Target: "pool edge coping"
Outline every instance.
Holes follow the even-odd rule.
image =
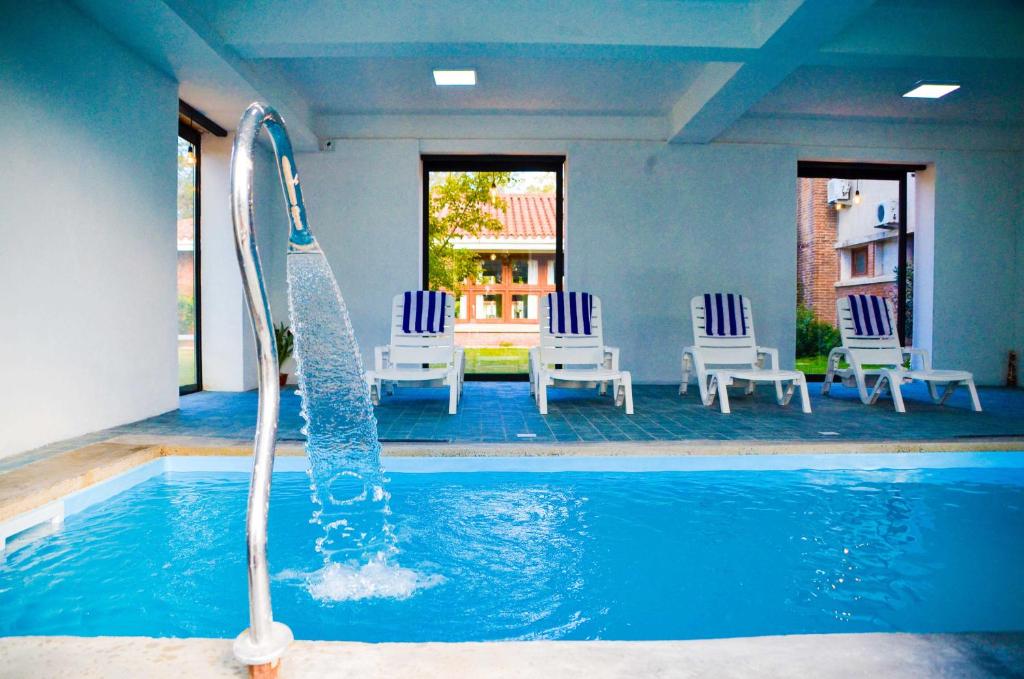
[[[585,458],[625,458],[711,456],[855,455],[907,453],[966,453],[1011,452],[1024,450],[1024,437],[1000,437],[984,440],[880,441],[693,441],[537,443],[448,443],[444,444],[388,443],[382,445],[383,456],[395,458],[536,458],[540,457]],[[252,443],[243,440],[185,436],[121,435],[28,463],[0,474],[0,524],[7,524],[23,516],[120,477],[130,477],[148,463],[172,457],[250,457]],[[305,457],[304,444],[297,442],[280,442],[276,453],[283,458]]]
[[[632,641],[579,641],[557,640],[480,642],[407,642],[295,641],[286,653],[281,676],[291,678],[330,676],[344,666],[352,676],[395,679],[449,676],[597,679],[638,675],[692,678],[707,676],[752,677],[762,676],[787,677],[810,676],[829,666],[829,677],[882,676],[893,679],[970,672],[970,676],[995,677],[1013,669],[1024,655],[1024,632],[915,634],[877,632],[740,637],[715,639]],[[185,676],[202,677],[244,677],[246,670],[233,659],[229,639],[132,637],[20,636],[0,638],[8,669],[26,670],[26,675],[44,676],[121,677],[127,671],[156,679]]]

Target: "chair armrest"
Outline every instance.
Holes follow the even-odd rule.
[[[619,370],[619,361],[620,351],[618,347],[603,347],[604,357],[604,366],[612,370]]]
[[[382,370],[388,367],[388,362],[390,350],[390,345],[381,345],[374,348],[374,362],[375,370]]]
[[[688,354],[692,357],[694,368],[700,372],[705,371],[705,365],[703,357],[699,347],[695,346],[687,346],[683,348],[682,354],[683,358]]]
[[[929,352],[925,349],[913,347],[904,347],[902,350],[902,355],[911,359],[911,368],[913,368],[913,359],[916,355],[920,360],[921,366],[924,370],[931,370],[932,368]]]
[[[837,369],[839,360],[844,359],[853,369],[859,369],[859,365],[849,350],[840,346],[832,349],[829,353],[826,364],[827,366],[831,365],[834,357],[836,362]]]
[[[763,356],[770,358],[771,362],[770,370],[778,370],[780,366],[779,363],[779,358],[778,349],[774,348],[757,346],[756,350],[758,355],[759,363]],[[761,367],[764,368],[763,364]]]

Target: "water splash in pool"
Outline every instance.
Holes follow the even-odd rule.
[[[290,252],[287,258],[289,303],[301,397],[313,500],[317,507],[312,520],[324,528],[315,548],[323,554],[323,569],[305,575],[310,593],[318,599],[340,600],[382,596],[406,597],[432,581],[393,563],[398,550],[389,517],[389,497],[381,464],[376,422],[363,375],[363,365],[344,300],[324,255],[320,251]]]

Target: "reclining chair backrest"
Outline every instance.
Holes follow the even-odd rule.
[[[604,345],[602,331],[601,306],[600,298],[584,292],[547,293],[540,301],[540,362],[544,365],[560,364],[566,366],[601,366],[604,362]]]
[[[873,364],[888,366],[900,366],[903,361],[902,349],[898,337],[893,305],[885,298],[872,295],[850,295],[840,297],[837,301],[837,312],[843,347],[849,351],[853,359],[862,365]]]
[[[757,348],[749,298],[733,293],[707,293],[691,298],[691,314],[694,344],[699,350],[706,366],[735,366],[754,367],[758,361]]]
[[[451,364],[454,360],[455,337],[454,330],[454,297],[448,293],[433,291],[408,291],[397,295],[393,298],[390,348],[389,357],[391,363],[400,365]]]

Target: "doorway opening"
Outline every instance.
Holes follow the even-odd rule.
[[[200,281],[200,247],[201,135],[197,130],[183,123],[179,123],[177,157],[177,323],[179,393],[184,394],[201,390],[202,381]]]
[[[917,166],[859,163],[829,163],[802,161],[798,163],[796,368],[806,373],[809,379],[823,379],[829,350],[841,344],[837,323],[836,300],[847,295],[870,294],[887,298],[894,306],[898,334],[903,345],[909,344],[913,335],[913,297],[916,173],[926,167]]]
[[[466,351],[466,380],[526,380],[528,375],[528,350],[538,343],[539,306],[548,292],[560,290],[564,267],[563,240],[563,169],[565,158],[561,156],[423,156],[423,288],[449,291],[456,299],[455,343]]]

